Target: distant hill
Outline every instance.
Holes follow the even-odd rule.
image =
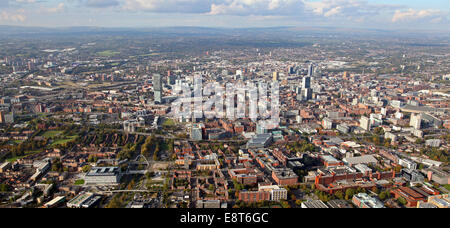
[[[324,35],[355,36],[386,36],[394,37],[401,36],[416,37],[431,36],[450,37],[450,34],[442,33],[437,33],[433,31],[417,32],[418,31],[369,29],[359,28],[346,28],[324,27],[280,27],[258,28],[219,28],[197,27],[173,27],[151,28],[116,28],[94,27],[71,27],[55,28],[35,27],[3,26],[0,25],[0,37],[12,37],[19,36],[23,37],[30,36],[55,36],[86,35],[123,35],[121,36],[133,35],[175,36],[173,37],[182,36],[238,36],[245,37],[249,36],[270,37],[280,37],[280,35],[288,37],[302,36]]]

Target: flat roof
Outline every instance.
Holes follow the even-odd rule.
[[[308,208],[329,208],[325,203],[319,200],[311,200],[309,201],[303,202],[302,204]]]
[[[370,155],[366,155],[364,156],[357,157],[345,158],[343,159],[345,162],[353,164],[368,163],[377,163],[378,161],[374,156]]]
[[[90,172],[85,175],[88,176],[101,176],[116,175],[119,170],[119,168],[117,167],[93,167]]]
[[[332,156],[328,155],[324,155],[322,156],[321,156],[323,160],[325,160],[327,162],[336,162],[334,163],[341,162]]]

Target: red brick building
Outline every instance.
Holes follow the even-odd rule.
[[[272,172],[272,177],[278,185],[294,185],[298,184],[298,177],[292,170],[288,169],[277,169]]]
[[[246,202],[255,202],[266,201],[270,200],[270,192],[266,191],[241,191],[239,194],[239,200]]]

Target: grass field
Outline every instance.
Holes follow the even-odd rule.
[[[29,156],[35,154],[39,153],[41,151],[28,151],[30,152],[25,152],[25,155],[21,156],[17,156],[12,158],[6,159],[6,161],[12,163],[18,160]]]
[[[64,132],[62,131],[47,131],[43,134],[41,135],[46,138],[52,138],[60,135]]]
[[[444,185],[445,188],[450,191],[450,184],[446,184],[448,185]]]
[[[79,136],[70,136],[66,137],[62,139],[55,140],[51,145],[53,146],[66,144],[66,143],[74,141]]]
[[[175,122],[171,119],[166,119],[164,123],[162,125],[167,127],[171,127],[175,126]]]
[[[78,180],[76,180],[74,184],[77,185],[84,185],[85,183],[86,182],[82,179]]]
[[[107,51],[98,52],[97,55],[99,56],[106,57],[110,57],[120,54],[120,52],[116,52],[111,50],[107,50]]]
[[[161,54],[159,53],[151,53],[147,54],[139,55],[142,57],[155,56],[157,56]]]
[[[16,144],[20,144],[24,142],[24,140],[14,140],[13,142]]]

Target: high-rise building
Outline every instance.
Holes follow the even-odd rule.
[[[309,77],[313,77],[314,75],[314,65],[312,64],[311,63],[308,69],[308,75]]]
[[[295,68],[292,66],[290,66],[288,70],[289,74],[295,74]]]
[[[0,111],[0,124],[5,122],[5,120],[4,117],[5,119],[3,111]]]
[[[163,87],[162,76],[159,74],[155,74],[153,75],[153,79],[154,97],[155,103],[162,103],[162,97]]]
[[[311,77],[309,76],[305,77],[304,76],[302,83],[302,89],[307,89],[311,88]]]
[[[279,81],[279,72],[273,72],[273,81]]]
[[[203,138],[203,125],[201,124],[196,124],[192,123],[193,125],[191,131],[191,138],[192,140],[201,141]]]
[[[161,104],[162,102],[162,91],[155,91],[154,94],[154,99],[155,103],[157,103]]]
[[[153,77],[153,86],[155,91],[162,91],[163,84],[162,80],[162,76],[159,74],[154,74]]]
[[[168,85],[174,85],[176,80],[176,78],[174,74],[170,71],[168,71],[168,75],[167,82]]]
[[[367,117],[366,116],[362,116],[360,120],[360,127],[365,130],[368,131],[370,130],[370,119]]]
[[[417,130],[420,130],[421,128],[421,126],[422,118],[420,114],[412,114],[411,117],[410,122],[410,126]]]
[[[312,99],[312,89],[310,88],[305,88],[307,89],[303,89],[303,96],[304,100],[308,101]]]

